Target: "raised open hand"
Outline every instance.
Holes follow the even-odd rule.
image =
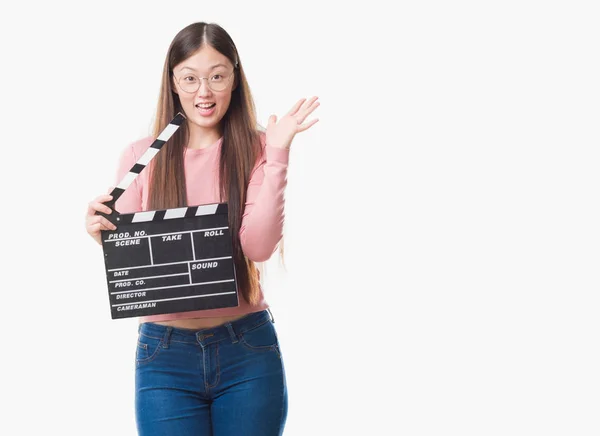
[[[277,122],[277,116],[272,114],[269,118],[266,133],[266,143],[271,146],[281,148],[289,148],[295,135],[300,132],[305,131],[320,120],[314,119],[304,124],[305,119],[320,105],[317,97],[312,97],[309,101],[305,98],[300,100],[294,105],[290,111]]]

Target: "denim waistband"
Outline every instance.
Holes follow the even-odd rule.
[[[138,332],[146,336],[163,340],[162,347],[168,347],[169,342],[179,342],[206,345],[224,340],[230,340],[237,342],[240,335],[247,331],[251,330],[269,321],[274,321],[269,308],[261,311],[251,313],[239,319],[215,327],[196,330],[197,329],[186,329],[162,325],[150,322],[146,322],[139,325]]]

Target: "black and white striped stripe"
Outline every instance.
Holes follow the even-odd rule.
[[[152,211],[138,212],[130,214],[123,214],[117,217],[117,222],[121,224],[130,224],[146,222],[157,222],[180,218],[189,218],[208,215],[220,215],[229,213],[227,203],[215,203],[196,206],[184,207],[169,209]]]
[[[180,111],[170,122],[154,141],[144,154],[143,154],[115,188],[114,188],[110,194],[113,198],[110,203],[106,203],[110,207],[114,208],[114,204],[141,172],[159,152],[163,145],[167,142],[183,123],[185,117]]]

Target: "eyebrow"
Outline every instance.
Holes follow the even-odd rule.
[[[209,69],[212,70],[218,67],[228,67],[224,64],[219,63],[219,64],[212,65]],[[181,68],[180,71],[187,69],[197,72],[197,70],[191,67],[186,66],[186,67]]]

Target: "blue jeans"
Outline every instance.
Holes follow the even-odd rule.
[[[198,330],[173,328],[153,323],[140,323],[136,357],[135,390],[136,419],[139,435],[144,436],[192,436],[212,435],[217,436],[265,436],[282,435],[287,415],[287,389],[283,363],[276,331],[269,310],[249,314],[238,320],[213,328]]]

